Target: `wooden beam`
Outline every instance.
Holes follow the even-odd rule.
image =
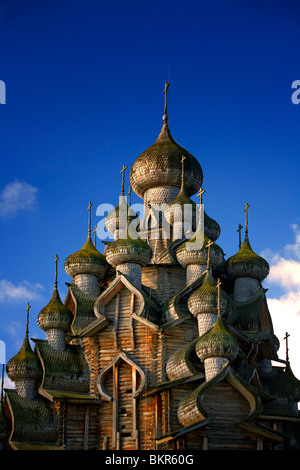
[[[137,381],[136,370],[133,366],[132,368],[132,432],[133,438],[136,438],[137,426],[137,409],[136,398],[134,398],[134,396],[136,392],[137,386]]]
[[[120,307],[120,293],[118,292],[116,296],[116,307],[114,324],[114,328],[115,344],[116,349],[118,349],[118,341],[117,332],[119,319]]]
[[[131,348],[134,349],[135,347],[134,331],[133,322],[133,318],[132,316],[134,312],[135,302],[135,294],[133,293],[131,293],[130,309],[129,328],[131,340]]]
[[[89,427],[90,409],[90,408],[91,407],[87,406],[85,411],[85,415],[84,432],[84,450],[88,450],[88,443]]]
[[[113,427],[112,431],[113,445],[116,449],[117,443],[117,439],[118,419],[118,365],[114,363],[113,368]]]

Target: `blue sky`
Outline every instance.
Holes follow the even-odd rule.
[[[299,53],[300,35],[300,5],[295,1],[159,1],[108,2],[88,0],[27,0],[0,0],[0,79],[6,84],[6,104],[0,106],[0,221],[1,243],[0,286],[0,339],[5,342],[7,360],[17,352],[24,337],[27,301],[31,303],[30,320],[30,337],[45,337],[36,324],[37,315],[50,298],[54,280],[54,257],[59,254],[59,289],[63,299],[66,292],[65,282],[71,281],[63,269],[65,258],[82,247],[87,235],[87,209],[89,201],[93,202],[92,223],[97,224],[96,207],[103,203],[117,203],[121,183],[120,170],[125,163],[129,168],[139,154],[156,140],[162,124],[164,83],[169,80],[169,123],[173,138],[199,160],[204,174],[204,202],[207,213],[218,221],[222,230],[219,242],[228,257],[238,250],[237,224],[244,223],[244,205],[249,202],[249,234],[254,251],[265,254],[271,266],[271,277],[266,282],[271,313],[273,308],[275,330],[284,348],[283,335],[287,329],[290,333],[290,358],[295,373],[300,379],[300,366],[297,362],[300,331],[300,237],[299,140],[300,106],[292,103],[292,82],[300,79]],[[131,202],[141,202],[136,195]],[[104,250],[99,239],[96,246]]]

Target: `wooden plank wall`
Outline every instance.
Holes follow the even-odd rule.
[[[98,394],[97,385],[97,378],[101,370],[110,365],[120,350],[124,351],[132,361],[143,370],[146,375],[146,388],[156,385],[167,380],[165,369],[166,362],[169,357],[197,337],[198,331],[197,321],[193,318],[187,320],[162,333],[132,318],[131,314],[137,310],[139,299],[126,288],[122,288],[105,307],[105,314],[111,323],[93,337],[83,338],[83,344],[91,372],[91,392]],[[157,398],[153,396],[133,401],[132,397],[133,381],[137,382],[134,387],[138,388],[141,378],[137,371],[134,380],[132,366],[122,360],[116,365],[116,369],[112,368],[105,377],[105,387],[110,396],[117,397],[117,402],[104,402],[98,410],[98,428],[93,428],[98,434],[98,447],[110,449],[155,449],[155,437],[178,428],[177,409],[179,401],[184,397],[185,390],[174,392],[172,396],[170,391],[163,392],[161,399],[161,428],[156,426],[157,418]],[[96,440],[96,436],[90,438]]]
[[[98,393],[97,386],[97,378],[101,370],[109,366],[120,351],[125,352],[129,358],[146,373],[146,387],[157,384],[158,376],[161,376],[161,371],[157,332],[146,325],[132,318],[131,314],[137,310],[139,299],[127,289],[123,288],[106,306],[105,313],[111,324],[91,338],[83,338],[83,344],[91,372],[91,392]],[[117,397],[117,402],[103,402],[98,411],[99,430],[98,443],[99,448],[154,449],[155,425],[155,396],[141,400],[132,398],[132,393],[139,388],[141,376],[132,365],[121,360],[106,374],[104,384],[107,391],[112,397]]]

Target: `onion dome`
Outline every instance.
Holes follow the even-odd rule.
[[[42,370],[41,365],[37,356],[32,350],[30,344],[28,335],[29,311],[30,306],[28,303],[27,310],[27,321],[26,326],[25,337],[23,343],[19,352],[12,358],[7,362],[6,369],[8,377],[14,382],[21,379],[32,379],[39,380],[42,376]]]
[[[107,266],[105,256],[98,251],[93,244],[91,239],[90,216],[90,212],[89,213],[89,221],[88,236],[86,242],[81,249],[68,257],[65,262],[65,269],[66,273],[72,277],[78,274],[91,274],[96,276],[101,279],[103,278],[106,272]],[[90,211],[91,203],[90,204],[88,210]]]
[[[210,240],[214,242],[219,238],[221,230],[219,224],[213,219],[209,217],[206,213],[204,209],[203,208],[204,214],[204,231],[207,236]],[[202,189],[204,188],[200,188],[199,193],[196,195],[199,197],[199,201],[200,207],[202,204],[202,196],[205,192],[206,191]]]
[[[208,238],[214,242],[219,238],[221,230],[219,225],[215,220],[211,218],[204,211],[204,231]]]
[[[122,229],[122,214],[120,217],[120,213],[123,213],[124,215],[125,224],[123,224],[123,228],[126,228],[127,214],[129,211],[129,220],[130,222],[139,218],[135,211],[128,209],[125,198],[120,196],[119,203],[114,210],[109,212],[105,219],[105,226],[108,231],[113,234],[115,230]]]
[[[265,259],[255,253],[252,249],[247,235],[244,242],[237,254],[230,257],[227,261],[227,273],[231,279],[235,279],[239,277],[252,277],[258,279],[262,281],[268,276],[269,272],[269,265]]]
[[[152,145],[139,155],[131,167],[130,178],[131,185],[136,194],[142,198],[147,189],[160,186],[174,186],[180,188],[181,184],[181,160],[183,155],[186,158],[185,163],[185,172],[184,174],[186,191],[188,196],[194,195],[202,183],[203,177],[202,169],[196,158],[185,149],[176,143],[171,135],[168,124],[167,107],[166,99],[168,83],[166,84],[165,93],[165,106],[164,123],[157,139]]]
[[[105,242],[106,247],[105,252],[108,263],[115,267],[124,263],[136,263],[142,265],[146,265],[150,263],[152,255],[152,250],[148,244],[143,240],[139,238],[136,239],[130,238],[128,231],[126,238],[121,237],[113,242]]]
[[[57,287],[57,264],[58,256],[56,256],[55,261],[56,265],[55,276],[55,282],[53,292],[50,301],[40,312],[37,319],[38,326],[45,331],[49,329],[60,329],[66,331],[68,331],[73,318],[71,311],[62,303]]]
[[[199,338],[196,344],[196,352],[198,356],[202,362],[207,358],[216,357],[226,358],[229,360],[233,360],[237,356],[238,350],[238,344],[236,340],[226,329],[221,319],[220,315],[219,313],[216,322],[212,328],[209,331]]]
[[[195,202],[190,199],[186,191],[185,186],[184,165],[186,157],[182,155],[181,162],[182,166],[181,183],[181,188],[179,193],[174,200],[169,203],[167,208],[165,211],[165,215],[172,224],[174,220],[174,217],[177,221],[176,214],[177,209],[179,209],[179,215],[181,215],[181,221],[184,222],[184,217],[192,217],[191,226],[192,226],[196,218],[196,211],[197,207]],[[191,214],[187,211],[191,209]]]
[[[202,313],[218,313],[218,290],[214,279],[207,270],[203,283],[196,291],[194,291],[191,295],[188,300],[188,307],[192,314],[195,316]],[[227,301],[224,295],[221,290],[220,297],[219,306],[221,313],[225,313],[227,305]]]
[[[204,240],[203,245],[198,243],[196,235],[179,246],[176,252],[177,259],[179,263],[183,266],[187,266],[191,264],[206,264],[208,256],[208,246],[209,240],[208,236],[204,232]],[[210,266],[216,266],[220,265],[224,258],[224,253],[220,246],[214,243],[210,247]],[[191,244],[193,242],[194,246]],[[199,245],[199,247],[196,246]]]
[[[138,218],[137,214],[130,207],[128,208],[124,194],[124,187],[125,171],[127,168],[124,164],[121,171],[122,175],[121,194],[118,205],[117,204],[116,208],[109,212],[105,219],[105,227],[110,233],[114,234],[115,230],[119,230],[121,228],[126,228],[127,220],[129,216],[129,223],[133,220]],[[129,196],[131,191],[131,186],[129,189]]]
[[[247,210],[250,205],[246,204],[246,224],[245,237],[244,241],[237,254],[234,255],[227,260],[227,271],[228,275],[231,279],[235,279],[241,277],[251,277],[262,281],[268,276],[269,272],[269,265],[265,259],[255,253],[252,249],[249,241],[248,234],[248,215]]]

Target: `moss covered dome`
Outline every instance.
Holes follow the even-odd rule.
[[[243,243],[238,253],[229,258],[226,263],[226,267],[228,275],[231,279],[235,279],[239,277],[252,277],[260,280],[261,281],[267,277],[269,273],[269,265],[265,259],[255,253],[252,249],[247,234]]]
[[[65,262],[65,269],[66,273],[72,277],[77,274],[91,274],[95,275],[101,279],[103,278],[106,272],[107,267],[107,263],[104,255],[97,250],[93,244],[89,235],[86,242],[81,249],[68,257]]]
[[[204,361],[206,358],[217,357],[227,358],[229,360],[234,360],[238,352],[238,344],[236,340],[226,329],[219,315],[218,315],[216,323],[213,326],[209,331],[199,338],[196,344],[196,352],[201,361]]]
[[[188,307],[192,314],[195,316],[202,313],[218,313],[218,290],[214,278],[207,272],[205,276],[204,280],[200,287],[192,293],[188,300]],[[222,291],[220,291],[220,309],[221,313],[225,312],[227,305],[227,301]]]
[[[13,381],[26,378],[34,379],[39,380],[42,376],[42,368],[39,360],[36,354],[32,350],[29,340],[28,335],[28,327],[26,330],[25,337],[23,343],[19,352],[9,360],[6,366],[7,376]]]
[[[45,331],[49,329],[61,329],[67,331],[69,328],[73,318],[71,311],[63,304],[60,298],[59,293],[56,286],[53,291],[52,296],[49,302],[40,312],[37,319],[38,326]]]

